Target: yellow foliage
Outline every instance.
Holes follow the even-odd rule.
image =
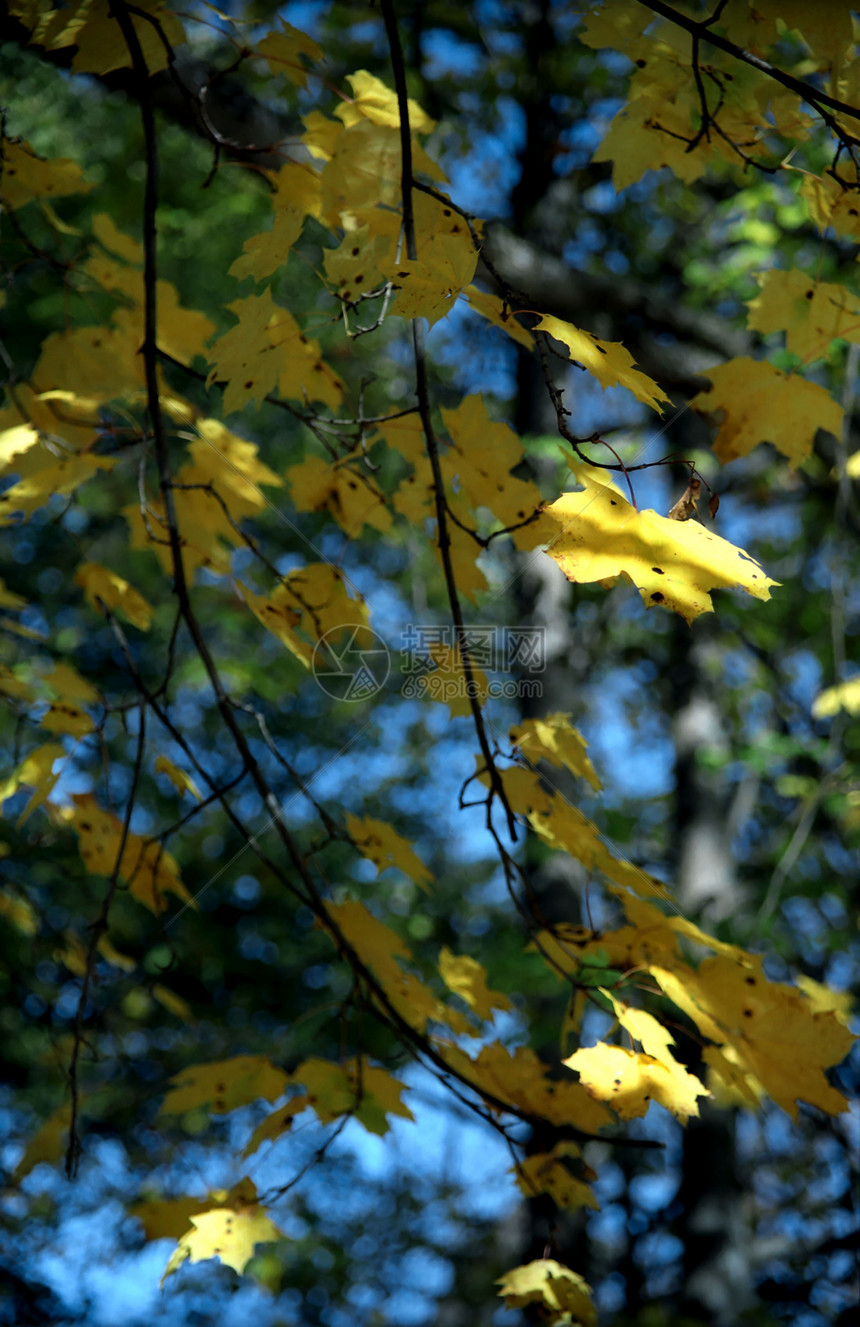
[[[101,808],[92,794],[74,794],[71,799],[71,804],[63,809],[62,817],[78,835],[80,855],[91,872],[111,877],[118,866],[119,875],[125,880],[133,897],[157,915],[167,908],[166,892],[171,892],[187,904],[194,905],[182,881],[174,857],[156,841],[146,840],[129,830],[123,835],[123,822],[112,813]]]
[[[600,781],[587,755],[587,743],[580,733],[570,723],[568,714],[556,713],[542,718],[530,719],[510,729],[511,741],[530,762],[546,761],[553,765],[566,768],[577,777],[585,778],[595,790],[600,790]]]
[[[703,1084],[674,1060],[657,1060],[653,1056],[602,1043],[593,1047],[580,1049],[563,1062],[579,1073],[581,1084],[599,1101],[607,1103],[623,1121],[646,1115],[651,1100],[658,1102],[684,1123],[692,1116],[698,1116],[697,1097],[709,1095]]]
[[[535,484],[512,475],[511,471],[524,461],[524,453],[521,441],[509,426],[490,418],[482,394],[465,396],[455,409],[441,411],[445,426],[453,441],[452,447],[442,458],[442,468],[448,490],[455,490],[467,498],[472,509],[489,508],[503,527],[520,525],[534,516],[541,505],[541,496]],[[514,543],[519,548],[531,548],[549,536],[545,522],[535,521],[514,532]]]
[[[37,8],[25,0],[13,0],[10,8],[32,32],[31,42],[52,51],[73,45],[79,48],[71,66],[74,72],[102,74],[131,66],[131,57],[123,35],[110,10],[110,0],[73,0],[61,9],[39,0]],[[167,0],[141,0],[135,7],[144,14],[130,14],[148,70],[152,73],[165,69],[167,64],[165,47],[154,24],[146,20],[146,14],[158,22],[170,47],[182,44],[185,39],[182,23],[165,6]]]
[[[577,464],[574,469],[583,491],[565,494],[544,511],[556,524],[557,536],[546,552],[557,562],[569,580],[582,583],[612,582],[621,575],[636,585],[646,606],[660,605],[676,612],[689,622],[703,613],[714,611],[709,591],[715,588],[742,588],[758,599],[770,599],[769,587],[775,584],[752,557],[694,521],[673,521],[650,510],[637,512],[626,500],[618,487],[600,470]]]
[[[307,75],[301,57],[305,58],[313,65],[323,60],[324,53],[317,43],[307,35],[280,18],[281,30],[271,30],[255,47],[255,53],[266,60],[273,75],[283,74],[293,83],[302,88],[307,88]]]
[[[499,297],[483,291],[473,285],[469,285],[464,292],[469,302],[469,306],[487,320],[504,331],[527,350],[532,350],[534,343],[532,334],[516,322],[514,314]]]
[[[156,772],[165,774],[181,797],[187,792],[198,801],[202,801],[202,796],[194,780],[188,773],[177,766],[164,755],[157,757],[154,768]]]
[[[803,271],[772,269],[757,277],[762,293],[749,303],[748,327],[765,333],[782,330],[786,332],[786,349],[808,363],[825,356],[834,338],[860,343],[860,299],[843,285],[816,281]]]
[[[474,959],[465,955],[455,955],[447,946],[443,946],[439,958],[439,972],[448,988],[455,994],[461,997],[471,1010],[482,1020],[491,1021],[495,1010],[511,1010],[512,1004],[508,997],[488,987],[486,969]]]
[[[34,909],[27,899],[23,897],[19,897],[4,889],[0,891],[0,915],[24,935],[31,936],[37,934],[39,927],[39,919]]]
[[[342,1065],[312,1057],[302,1063],[295,1071],[291,1081],[304,1087],[307,1095],[306,1103],[313,1108],[321,1123],[327,1124],[349,1111],[370,1132],[382,1137],[389,1129],[387,1117],[390,1113],[409,1120],[415,1118],[400,1098],[406,1086],[382,1068],[368,1064],[363,1058],[349,1060]]]
[[[429,653],[434,665],[433,670],[418,675],[415,681],[417,694],[424,694],[431,701],[448,704],[452,716],[468,717],[472,712],[469,692],[471,688],[479,704],[484,704],[487,698],[489,685],[485,673],[471,660],[471,684],[466,678],[459,649],[435,642],[430,647]]]
[[[478,1089],[536,1119],[542,1119],[560,1127],[567,1127],[593,1133],[612,1122],[612,1117],[606,1107],[588,1093],[582,1084],[571,1078],[550,1078],[545,1067],[531,1048],[519,1045],[513,1052],[497,1042],[491,1042],[472,1058],[459,1048],[445,1047],[445,1058],[458,1073]]]
[[[43,506],[54,496],[70,494],[100,471],[111,469],[116,463],[115,458],[91,455],[70,455],[63,459],[58,459],[45,452],[45,466],[14,484],[0,495],[0,525],[10,525],[20,516],[30,517],[34,511]]]
[[[570,324],[550,315],[543,315],[534,330],[543,331],[567,347],[573,361],[580,363],[593,375],[604,389],[621,385],[630,390],[637,399],[659,411],[661,401],[669,403],[669,398],[653,380],[636,368],[631,355],[620,343],[604,342],[590,332],[583,331]]]
[[[388,824],[368,817],[360,819],[347,813],[345,817],[347,831],[355,846],[363,856],[374,863],[380,872],[390,867],[396,867],[423,889],[429,891],[432,881],[432,876],[409,842],[403,838]]]
[[[527,1199],[543,1193],[550,1196],[557,1207],[563,1210],[576,1211],[585,1207],[598,1210],[600,1206],[589,1184],[574,1174],[571,1164],[581,1154],[578,1146],[571,1142],[563,1142],[556,1145],[550,1153],[531,1153],[516,1165],[514,1172],[518,1186]]]
[[[35,749],[28,754],[17,768],[0,787],[0,805],[24,786],[32,787],[34,791],[18,822],[21,826],[31,813],[45,802],[53,790],[62,772],[62,767],[54,772],[54,765],[60,760],[65,761],[66,751],[61,745],[54,743],[47,743]]]
[[[346,533],[352,537],[359,536],[365,524],[385,532],[390,528],[392,518],[385,498],[367,472],[363,470],[360,456],[347,456],[334,464],[316,455],[309,455],[305,460],[287,470],[285,474],[296,508],[303,511],[327,511]]]
[[[85,178],[80,168],[73,160],[65,158],[46,160],[38,156],[27,143],[3,137],[0,141],[0,199],[11,210],[16,210],[32,200],[60,197],[88,191],[93,187]]]
[[[286,265],[289,251],[302,232],[304,215],[301,211],[284,207],[278,210],[274,215],[272,230],[255,234],[245,242],[242,256],[235,260],[228,273],[240,281],[249,276],[258,282],[273,274]]]
[[[824,718],[831,717],[843,709],[851,715],[860,713],[860,676],[856,676],[834,686],[826,689],[817,696],[812,706],[812,713],[815,718]]]
[[[719,427],[713,452],[725,463],[748,454],[759,442],[770,441],[788,460],[790,467],[795,468],[810,455],[815,434],[819,428],[841,437],[843,410],[826,390],[818,384],[784,372],[766,362],[740,357],[704,371],[712,386],[693,397],[689,404],[705,416],[712,416]]]
[[[191,1066],[170,1080],[174,1085],[166,1095],[160,1110],[161,1115],[178,1115],[199,1108],[205,1108],[215,1114],[224,1114],[255,1101],[262,1099],[273,1101],[284,1094],[290,1080],[287,1074],[264,1057],[245,1055],[223,1061]]]
[[[552,1259],[544,1258],[513,1269],[498,1280],[499,1295],[504,1297],[508,1308],[523,1308],[534,1305],[539,1312],[542,1320],[552,1327],[564,1324],[574,1327],[595,1327],[597,1315],[591,1300],[590,1287],[579,1275]]]
[[[86,601],[99,612],[102,604],[110,612],[115,612],[141,630],[149,630],[153,610],[144,597],[121,576],[98,563],[86,562],[79,565],[74,581],[83,589]]]
[[[262,1207],[243,1204],[236,1207],[217,1207],[190,1216],[191,1228],[180,1238],[178,1246],[169,1260],[162,1279],[162,1283],[186,1261],[197,1262],[216,1257],[241,1275],[253,1257],[257,1244],[273,1242],[284,1238],[283,1232],[273,1223]]]
[[[396,94],[367,70],[361,70],[346,76],[353,90],[353,99],[344,103],[338,110],[339,117],[348,128],[362,116],[376,124],[387,127],[399,128],[400,117]],[[435,123],[413,99],[407,99],[410,132],[426,134],[433,130]]]
[[[209,385],[217,379],[225,379],[224,410],[228,414],[240,409],[250,401],[261,402],[265,396],[277,391],[283,396],[322,402],[334,408],[340,400],[342,392],[339,380],[322,360],[318,344],[303,335],[291,313],[274,303],[270,289],[235,301],[227,307],[237,316],[237,324],[214,343],[210,355],[213,366],[208,377]]]

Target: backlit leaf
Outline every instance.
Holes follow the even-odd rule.
[[[636,585],[646,606],[660,605],[676,612],[689,621],[714,608],[709,591],[715,588],[742,588],[758,599],[769,600],[772,581],[753,558],[695,521],[675,522],[650,510],[638,512],[625,499],[620,489],[601,472],[589,466],[576,466],[576,472],[584,490],[564,495],[545,510],[545,515],[555,521],[558,534],[546,553],[556,561],[569,580],[584,583],[612,581],[622,575]]]

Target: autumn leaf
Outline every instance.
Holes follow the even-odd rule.
[[[141,594],[117,573],[97,563],[84,561],[78,568],[74,581],[83,589],[86,601],[97,610],[101,612],[101,605],[110,611],[115,612],[141,630],[149,630],[153,609]]]
[[[653,380],[636,368],[632,357],[621,343],[604,342],[594,335],[552,316],[542,315],[534,330],[543,331],[566,346],[573,361],[580,363],[593,375],[604,389],[617,386],[627,387],[637,399],[655,409],[660,410],[660,401],[669,403],[669,398]]]
[[[508,997],[488,988],[486,970],[474,959],[465,955],[455,955],[447,946],[443,946],[439,958],[439,972],[448,987],[454,994],[459,995],[474,1013],[483,1020],[491,1020],[495,1010],[508,1010],[513,1007]]]
[[[164,755],[157,757],[154,766],[156,772],[165,774],[181,797],[187,792],[198,801],[202,801],[202,796],[196,784],[189,774],[177,766]]]
[[[540,1194],[548,1194],[557,1207],[563,1210],[576,1211],[585,1207],[599,1211],[600,1205],[590,1185],[573,1173],[573,1166],[580,1155],[580,1148],[572,1142],[560,1142],[548,1153],[531,1153],[518,1163],[513,1171],[519,1188],[528,1199]]]
[[[851,715],[860,713],[860,675],[826,689],[817,696],[812,706],[812,715],[816,718],[824,718],[831,717],[843,709]]]
[[[263,1208],[254,1203],[242,1204],[235,1207],[215,1207],[190,1216],[191,1228],[180,1238],[178,1246],[169,1260],[161,1284],[185,1262],[197,1262],[216,1257],[241,1275],[253,1257],[257,1245],[284,1239],[284,1234],[272,1221]]]
[[[575,465],[575,473],[583,486],[582,491],[565,494],[545,510],[545,516],[555,522],[558,535],[546,551],[572,582],[611,582],[622,576],[636,585],[646,606],[660,605],[678,613],[688,622],[714,608],[709,591],[715,588],[742,588],[758,599],[770,599],[770,587],[776,584],[752,557],[694,521],[673,521],[650,510],[638,512],[629,504],[617,486],[594,467]]]
[[[132,896],[154,913],[162,913],[167,907],[166,893],[171,892],[190,907],[195,905],[181,879],[176,861],[172,854],[155,840],[147,841],[123,826],[122,821],[112,813],[100,807],[93,794],[74,794],[69,805],[63,809],[63,818],[78,836],[80,854],[89,871],[110,877],[116,870],[127,883]]]
[[[572,1327],[594,1327],[597,1320],[588,1285],[579,1275],[552,1259],[544,1258],[516,1268],[505,1274],[497,1283],[500,1287],[499,1294],[504,1297],[508,1308],[524,1308],[535,1305],[541,1315],[541,1320],[551,1324],[568,1324]]]
[[[369,817],[361,819],[347,813],[345,819],[348,834],[361,854],[376,865],[380,872],[392,866],[400,870],[423,889],[429,890],[432,883],[432,876],[409,842],[403,838],[389,825]]]
[[[784,372],[765,361],[737,358],[702,372],[713,385],[692,398],[690,405],[704,415],[712,417],[718,429],[714,452],[723,463],[746,455],[760,442],[770,441],[788,460],[791,467],[796,469],[811,453],[815,433],[819,428],[841,437],[843,410],[826,390],[818,384]]]
[[[786,334],[786,349],[808,363],[825,356],[833,339],[840,338],[854,342],[860,341],[860,299],[844,286],[830,282],[819,282],[800,270],[771,269],[757,277],[762,293],[749,303],[748,327],[765,333],[784,330]]]
[[[563,1061],[568,1067],[577,1071],[584,1086],[598,1101],[605,1102],[625,1121],[646,1115],[650,1102],[655,1100],[683,1122],[699,1114],[697,1098],[709,1094],[701,1082],[675,1061],[659,1060],[647,1054],[601,1043],[593,1047],[581,1049]]]
[[[532,762],[544,760],[554,765],[566,768],[576,776],[585,778],[596,791],[602,786],[587,754],[587,743],[578,730],[571,725],[569,715],[558,713],[541,718],[530,719],[510,729],[511,742]]]
[[[255,53],[266,60],[273,75],[282,74],[299,87],[307,89],[307,76],[302,57],[312,64],[320,62],[325,56],[318,44],[310,37],[280,18],[281,30],[272,30],[255,46]]]
[[[166,1094],[160,1110],[161,1115],[184,1114],[189,1111],[203,1107],[216,1114],[224,1114],[260,1099],[271,1101],[284,1094],[290,1080],[287,1074],[263,1056],[238,1056],[229,1060],[192,1066],[175,1076],[171,1090]]]

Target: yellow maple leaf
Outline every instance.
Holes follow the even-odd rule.
[[[46,743],[30,752],[15,770],[0,787],[0,804],[12,796],[23,786],[33,787],[34,791],[18,822],[19,826],[28,818],[31,813],[45,802],[53,790],[62,772],[62,766],[54,773],[54,765],[60,760],[65,761],[67,753],[61,745],[54,743]]]
[[[309,36],[280,18],[281,30],[271,30],[255,47],[255,53],[266,60],[273,75],[283,74],[292,82],[302,88],[307,88],[307,77],[301,56],[313,64],[320,62],[324,55],[320,46]]]
[[[474,959],[465,955],[456,955],[445,945],[440,952],[438,968],[444,982],[452,992],[460,996],[474,1013],[483,1020],[491,1021],[495,1010],[508,1010],[513,1007],[508,997],[488,987],[486,969]]]
[[[125,880],[133,897],[157,915],[167,908],[165,894],[170,891],[188,905],[194,904],[182,881],[175,858],[156,841],[147,841],[129,830],[124,833],[122,821],[112,813],[101,808],[92,794],[74,794],[71,800],[72,805],[64,810],[64,818],[78,836],[80,855],[91,872],[108,876],[113,874],[122,847],[119,873]]]
[[[600,1205],[590,1185],[573,1173],[569,1162],[580,1157],[580,1149],[575,1143],[566,1141],[557,1144],[550,1153],[532,1153],[519,1162],[513,1171],[519,1188],[527,1198],[531,1198],[542,1193],[548,1194],[559,1209],[572,1211],[579,1210],[584,1207],[599,1210]]]
[[[360,957],[386,985],[396,980],[402,974],[403,969],[399,960],[410,961],[412,956],[408,947],[398,934],[376,918],[361,904],[353,900],[346,900],[341,903],[327,905],[327,910],[338,929]]]
[[[228,270],[228,274],[239,280],[249,276],[258,282],[285,267],[290,250],[301,234],[305,215],[301,211],[283,207],[274,214],[272,229],[255,234],[244,243],[242,255],[236,259]]]
[[[180,1238],[178,1246],[169,1260],[162,1279],[162,1283],[186,1261],[197,1262],[216,1257],[241,1274],[254,1255],[256,1246],[285,1238],[284,1234],[272,1221],[264,1209],[254,1204],[236,1208],[218,1207],[190,1216],[191,1228]]]
[[[645,1054],[672,1068],[676,1063],[669,1047],[675,1044],[674,1039],[667,1029],[655,1017],[644,1010],[633,1007],[618,999],[608,990],[601,987],[599,991],[611,1006],[619,1023],[631,1037],[635,1041],[639,1042]]]
[[[403,259],[396,265],[390,267],[387,274],[398,292],[394,312],[407,319],[424,317],[431,327],[452,309],[460,293],[473,277],[477,263],[477,254],[469,241],[468,246],[461,243],[439,244],[432,258]]]
[[[347,127],[355,123],[361,116],[380,126],[399,128],[400,118],[396,94],[379,79],[364,69],[346,77],[353,90],[353,99],[339,108],[337,114]],[[408,99],[409,126],[412,133],[427,134],[435,128],[435,123],[414,100]]]
[[[191,1217],[212,1208],[213,1195],[203,1200],[187,1197],[172,1199],[147,1199],[128,1207],[129,1214],[141,1221],[146,1239],[151,1240],[166,1238],[177,1240],[187,1231]]]
[[[406,1086],[381,1067],[369,1065],[363,1057],[338,1064],[313,1057],[301,1063],[292,1076],[292,1081],[305,1087],[308,1102],[324,1125],[349,1111],[372,1133],[382,1136],[389,1130],[387,1115],[392,1114],[411,1120],[415,1118],[400,1097]]]
[[[466,396],[454,410],[442,409],[442,418],[454,444],[442,458],[442,469],[448,489],[466,496],[473,509],[488,508],[505,527],[520,525],[534,516],[543,503],[537,485],[509,473],[524,461],[523,444],[510,427],[490,418],[482,394]],[[514,544],[520,548],[529,548],[549,537],[539,520],[514,533]]]
[[[860,712],[860,674],[823,691],[817,696],[812,706],[812,715],[816,718],[823,718],[830,717],[843,710],[852,715]]]
[[[224,1061],[191,1066],[170,1080],[173,1085],[163,1101],[160,1111],[162,1115],[181,1114],[199,1108],[205,1108],[215,1114],[223,1114],[261,1099],[273,1101],[285,1093],[290,1080],[287,1074],[264,1056],[236,1056]]]
[[[748,327],[765,333],[784,330],[786,334],[786,349],[808,363],[826,355],[832,339],[839,338],[854,342],[860,341],[860,299],[844,286],[815,280],[800,270],[772,269],[756,277],[762,292],[749,303]]]
[[[579,1073],[581,1082],[596,1099],[611,1106],[622,1120],[644,1117],[652,1101],[657,1101],[683,1122],[698,1113],[697,1097],[709,1095],[701,1082],[675,1061],[658,1060],[649,1055],[602,1043],[593,1047],[580,1049],[562,1062]]]
[[[511,1270],[497,1281],[500,1296],[504,1297],[509,1308],[522,1308],[532,1305],[537,1306],[542,1321],[551,1324],[567,1324],[571,1327],[595,1327],[597,1316],[591,1298],[590,1286],[579,1275],[552,1259],[544,1258]]]
[[[44,159],[38,156],[27,143],[3,137],[0,142],[0,198],[10,210],[16,210],[32,200],[59,197],[88,192],[93,186],[85,178],[78,164],[69,158]]]
[[[458,1047],[446,1047],[445,1056],[455,1070],[478,1088],[536,1118],[558,1125],[593,1133],[612,1122],[612,1116],[603,1104],[588,1093],[584,1086],[572,1078],[549,1078],[546,1067],[531,1048],[520,1045],[512,1052],[496,1041],[485,1046],[473,1059]]]
[[[597,380],[603,388],[622,386],[631,391],[637,399],[659,411],[659,402],[669,402],[669,398],[653,380],[636,368],[633,358],[621,343],[604,342],[590,332],[582,331],[571,324],[549,315],[543,315],[534,330],[544,331],[567,347],[573,360],[582,364]]]
[[[711,380],[712,387],[697,394],[689,404],[703,415],[714,415],[719,427],[713,451],[723,463],[747,455],[759,442],[770,441],[788,460],[793,469],[811,454],[815,433],[820,428],[840,437],[844,412],[825,388],[795,375],[785,373],[766,362],[740,357],[704,371],[702,376]]]
[[[405,1021],[423,1033],[430,1022],[441,1023],[459,1034],[470,1034],[474,1030],[468,1019],[458,1011],[449,1008],[413,973],[405,971],[400,960],[407,963],[413,958],[405,943],[392,929],[376,919],[363,905],[349,899],[340,904],[327,904],[327,911],[343,937],[379,980],[390,1003]]]
[[[433,643],[429,652],[435,666],[432,671],[418,675],[414,680],[417,694],[422,694],[432,701],[447,704],[452,716],[467,717],[472,714],[469,692],[470,686],[464,673],[459,649],[439,643]],[[479,703],[484,704],[489,693],[489,685],[485,673],[471,661],[472,688]]]
[[[165,756],[157,756],[154,767],[156,772],[165,774],[181,797],[187,792],[198,801],[202,801],[202,796],[194,780],[188,773],[177,766]]]
[[[85,562],[79,565],[74,582],[83,589],[86,602],[99,612],[101,603],[110,611],[115,612],[143,631],[149,629],[153,612],[152,607],[139,592],[117,573],[97,563]]]
[[[108,213],[99,213],[93,217],[91,224],[94,235],[103,247],[126,263],[142,266],[144,261],[143,245],[137,240],[120,231]]]
[[[264,1142],[277,1140],[291,1129],[294,1117],[312,1105],[305,1093],[293,1097],[283,1105],[267,1115],[254,1131],[243,1151],[243,1157],[247,1157],[257,1151]]]
[[[52,733],[72,736],[80,738],[93,731],[94,725],[92,717],[78,706],[68,701],[59,701],[51,704],[39,721],[40,725]]]
[[[841,184],[827,176],[819,177],[803,173],[799,192],[805,200],[815,223],[822,231],[832,227],[838,234],[852,237],[855,241],[860,240],[860,199],[854,190],[844,188]]]
[[[387,823],[367,817],[361,819],[348,813],[345,816],[347,831],[355,846],[363,856],[374,863],[380,872],[390,867],[395,867],[428,892],[432,882],[432,876],[409,842],[400,835]]]
[[[722,1048],[712,1045],[706,1046],[703,1052],[703,1059],[708,1066],[707,1085],[717,1107],[736,1107],[758,1109],[766,1095],[764,1088],[744,1066],[738,1063],[738,1057],[733,1046],[728,1045]]]
[[[372,233],[368,223],[348,232],[337,248],[324,250],[324,267],[328,281],[335,286],[338,297],[348,303],[357,301],[364,294],[381,285],[384,280],[383,271],[391,245],[390,236]]]
[[[371,221],[380,205],[394,209],[401,203],[401,153],[398,129],[380,125],[361,117],[347,129],[332,121],[316,122],[312,136],[314,144],[331,154],[323,169],[321,180],[321,215],[332,228],[340,227],[348,231]]]
[[[491,323],[504,331],[522,346],[529,350],[533,349],[534,341],[532,334],[516,321],[514,313],[499,297],[483,291],[471,283],[464,291],[470,307]]]
[[[334,463],[315,455],[308,455],[305,460],[285,471],[285,478],[290,486],[296,507],[303,511],[327,511],[348,535],[357,537],[365,524],[384,532],[391,528],[391,514],[385,497],[370,477],[361,467],[361,456],[348,456]]]
[[[39,919],[35,910],[26,898],[16,896],[6,890],[0,890],[0,915],[24,935],[31,936],[36,934],[39,929]]]
[[[267,287],[261,294],[234,301],[228,307],[237,317],[237,324],[216,341],[209,355],[213,365],[208,378],[209,385],[219,377],[228,380],[224,395],[224,409],[227,414],[242,408],[249,400],[260,401],[276,389],[285,396],[322,402],[335,407],[343,394],[339,381],[321,358],[318,343],[304,336],[289,310],[274,303],[271,292]]]
[[[88,455],[71,455],[63,459],[51,458],[44,468],[20,480],[0,494],[0,525],[8,525],[22,515],[28,518],[34,511],[43,506],[55,495],[68,495],[100,471],[111,469],[116,463],[115,457]]]
[[[128,66],[132,63],[127,44],[120,28],[110,10],[109,0],[74,0],[69,6],[59,11],[51,7],[43,7],[39,20],[34,26],[32,41],[52,49],[75,45],[78,49],[71,66],[74,72],[103,74]],[[137,8],[143,12],[130,15],[148,69],[152,74],[167,67],[166,42],[169,50],[185,41],[185,35],[181,22],[165,8],[165,0],[142,0]],[[164,40],[152,22],[147,21],[146,14],[157,21]]]
[[[538,718],[530,719],[510,729],[510,740],[531,762],[546,761],[557,766],[565,767],[575,775],[586,779],[596,791],[601,788],[600,781],[587,754],[587,743],[578,730],[570,724],[570,714],[557,713]]]
[[[737,1070],[759,1083],[766,1093],[793,1118],[797,1117],[797,1101],[803,1100],[833,1115],[847,1109],[845,1097],[828,1083],[823,1070],[840,1062],[856,1040],[832,1009],[819,1010],[795,987],[768,981],[763,972],[761,957],[746,953],[741,961],[720,953],[704,962],[694,971],[675,962],[673,972],[651,963],[650,971],[665,992],[728,1057],[730,1047]]]
[[[604,473],[591,467],[575,465],[575,472],[584,490],[566,494],[545,509],[545,516],[555,521],[559,534],[546,552],[557,562],[569,580],[581,583],[614,581],[621,574],[636,585],[647,607],[657,604],[679,613],[688,622],[714,608],[709,591],[715,588],[741,588],[759,599],[768,600],[773,582],[751,556],[694,521],[673,521],[650,510],[638,512],[627,502],[620,490]]]

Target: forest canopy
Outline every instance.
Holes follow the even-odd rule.
[[[174,8],[161,0],[11,0],[0,22],[0,204],[2,211],[0,718],[0,943],[3,947],[4,1307],[31,1321],[224,1321],[229,1294],[263,1322],[642,1324],[847,1322],[856,1293],[856,868],[860,823],[859,631],[860,35],[849,7],[734,0],[700,3],[244,4]]]

